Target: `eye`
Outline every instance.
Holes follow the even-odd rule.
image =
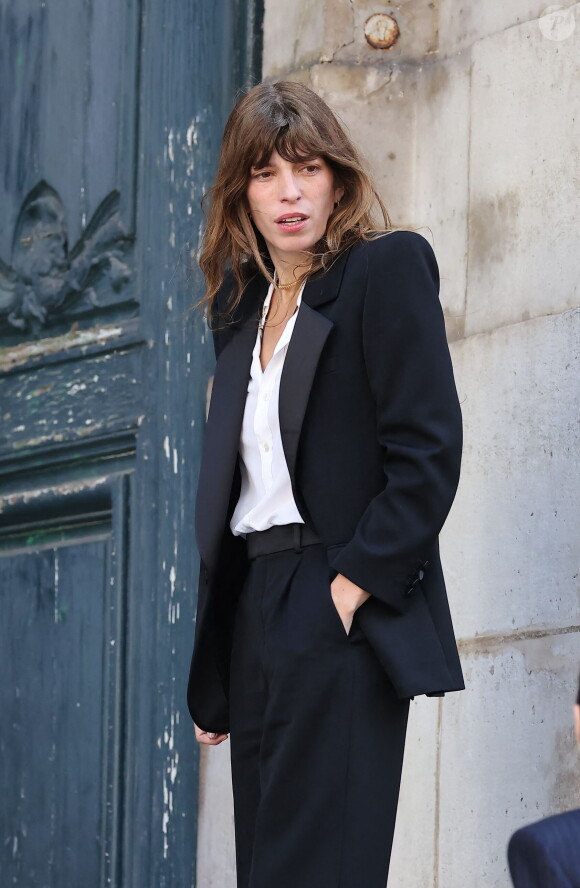
[[[315,163],[314,163],[304,166],[303,169],[304,171],[310,174],[315,173],[320,169],[319,165]]]
[[[264,180],[271,176],[271,171],[267,170],[260,170],[252,174],[252,178],[258,180]]]

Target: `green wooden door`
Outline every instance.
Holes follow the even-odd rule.
[[[193,258],[201,227],[200,197],[212,178],[222,126],[237,89],[258,73],[260,4],[235,0],[0,0],[0,669],[2,673],[0,735],[0,885],[39,888],[194,886],[195,880],[197,749],[185,701],[195,606],[196,556],[193,532],[193,507],[206,391],[213,355],[204,322],[189,309],[202,290]]]

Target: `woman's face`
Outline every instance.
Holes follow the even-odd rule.
[[[342,197],[344,189],[335,185],[333,173],[326,161],[321,157],[296,163],[285,160],[274,150],[267,165],[260,168],[252,167],[246,195],[253,222],[264,238],[273,261],[277,266],[286,263],[297,265],[304,262],[304,252],[309,251],[323,236],[336,201]]]

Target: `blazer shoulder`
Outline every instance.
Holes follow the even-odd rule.
[[[438,263],[431,245],[425,237],[417,232],[406,230],[395,230],[366,241],[360,247],[359,256],[366,269],[367,286],[383,291],[385,285],[393,285],[397,291],[416,291],[418,295],[427,290],[433,290],[439,295],[440,277]]]
[[[361,240],[352,248],[353,265],[366,268],[368,274],[374,279],[377,275],[381,278],[389,277],[389,268],[396,274],[408,274],[411,269],[422,270],[435,281],[438,288],[440,279],[438,263],[433,249],[429,241],[422,235],[415,231],[397,230],[378,235],[369,240]]]
[[[401,260],[414,259],[421,257],[431,260],[435,260],[434,251],[428,239],[416,231],[406,230],[394,230],[374,237],[364,242],[369,261],[385,259],[397,259]]]

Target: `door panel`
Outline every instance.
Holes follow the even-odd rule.
[[[202,224],[200,197],[212,179],[222,127],[238,87],[258,77],[261,4],[234,0],[127,0],[121,4],[112,0],[0,0],[0,131],[0,664],[4,673],[0,734],[3,795],[0,801],[1,832],[9,838],[0,851],[0,883],[27,886],[104,885],[120,888],[184,888],[195,884],[198,751],[186,705],[186,685],[193,639],[197,569],[193,512],[207,384],[214,357],[203,318],[191,308],[203,291],[195,260]]]
[[[128,233],[134,233],[135,175],[139,104],[139,48],[142,11],[139,0],[87,0],[80,2],[39,3],[34,0],[4,0],[0,5],[0,32],[3,41],[0,56],[0,82],[11,86],[3,90],[0,147],[4,175],[0,180],[0,256],[6,260],[12,241],[11,221],[16,220],[24,195],[43,178],[57,191],[67,214],[69,245],[74,245],[102,198],[117,190],[121,197],[120,215]]]
[[[4,499],[0,523],[0,665],[4,679],[0,693],[2,718],[0,769],[3,792],[0,810],[0,829],[6,840],[0,850],[2,884],[35,885],[122,885],[123,800],[127,784],[125,769],[126,702],[131,683],[127,642],[130,619],[127,606],[126,538],[131,475],[121,473],[111,482],[99,480],[12,495]]]
[[[4,557],[0,561],[0,667],[2,671],[2,711],[6,726],[2,739],[1,778],[9,821],[2,825],[3,884],[44,885],[59,883],[63,885],[101,884],[100,873],[105,845],[103,830],[106,820],[102,747],[104,726],[102,709],[106,694],[103,654],[108,640],[105,634],[107,540],[103,540]]]

